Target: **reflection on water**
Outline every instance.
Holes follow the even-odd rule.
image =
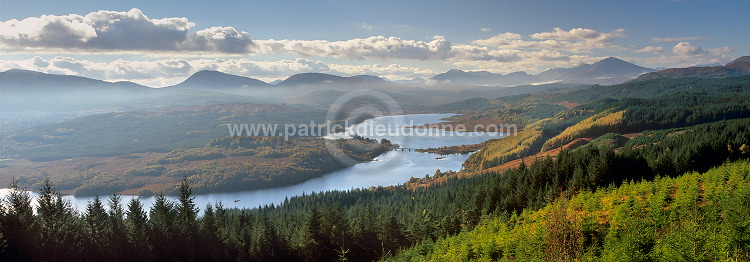
[[[195,203],[202,209],[208,204],[212,204],[220,202],[226,207],[249,208],[265,205],[282,203],[285,198],[316,192],[361,188],[367,188],[371,186],[386,186],[402,184],[412,177],[422,177],[426,174],[433,174],[436,169],[445,170],[459,170],[463,162],[467,159],[469,155],[453,155],[443,156],[427,153],[420,153],[412,151],[390,151],[378,157],[375,161],[359,164],[312,179],[299,184],[283,187],[227,193],[218,193],[195,195]],[[369,138],[379,139],[385,138],[406,148],[422,148],[479,143],[489,139],[503,137],[501,134],[474,132],[466,132],[462,133],[438,130],[405,131],[396,132],[410,126],[440,122],[440,120],[453,114],[421,114],[398,116],[380,117],[369,120],[353,127],[356,134]],[[83,211],[87,202],[94,197],[80,197],[66,196],[79,211]],[[146,208],[150,208],[154,200],[153,196],[140,199]],[[380,132],[371,132],[376,125],[387,126],[387,135]],[[347,137],[347,134],[337,134],[327,138]],[[123,203],[127,203],[133,196],[123,196]],[[8,190],[0,189],[0,195],[6,195]]]

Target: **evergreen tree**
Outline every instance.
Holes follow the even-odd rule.
[[[146,212],[143,209],[141,202],[136,198],[132,198],[128,204],[127,207],[125,223],[125,229],[127,233],[128,249],[128,258],[133,261],[146,261],[151,259],[151,250],[148,220]]]
[[[377,257],[378,254],[381,250],[381,243],[378,239],[376,228],[376,218],[373,206],[372,200],[368,200],[365,206],[364,215],[357,223],[356,236],[357,245],[358,249],[354,253],[357,257],[363,260],[371,260]]]
[[[122,206],[122,197],[116,194],[112,194],[108,199],[109,213],[109,219],[111,236],[110,238],[111,248],[116,260],[124,260],[121,258],[127,257],[126,247],[128,246],[128,239],[124,219],[125,213]]]
[[[149,222],[151,231],[148,239],[153,249],[153,253],[156,260],[165,261],[169,261],[176,260],[178,253],[182,251],[178,249],[177,240],[177,229],[175,224],[177,216],[177,213],[172,202],[166,199],[162,192],[156,198],[152,208],[151,207]]]
[[[338,259],[338,254],[337,250],[348,250],[353,243],[351,235],[349,220],[340,204],[336,203],[335,204],[326,206],[322,215],[321,227],[321,231],[324,236],[325,241],[322,245],[323,249],[323,254],[322,258],[328,261]]]
[[[49,177],[44,180],[37,201],[39,205],[37,211],[38,217],[35,221],[38,230],[36,240],[42,252],[38,252],[32,255],[34,260],[53,261],[67,261],[78,260],[84,257],[84,247],[82,240],[81,232],[82,227],[79,222],[78,218],[69,201],[65,199],[56,191]]]
[[[5,247],[0,260],[25,260],[30,259],[30,255],[37,253],[35,241],[32,236],[35,234],[33,210],[31,204],[32,199],[29,192],[20,189],[16,180],[14,178],[9,186],[10,189],[3,204],[5,208],[1,208],[5,211],[0,218],[0,229],[5,241]]]
[[[178,199],[178,203],[176,208],[177,214],[177,219],[176,238],[174,239],[177,250],[182,250],[179,255],[180,260],[189,261],[195,260],[195,249],[196,251],[195,241],[198,236],[199,230],[197,222],[198,209],[194,202],[194,197],[192,197],[192,190],[188,182],[186,177],[184,177],[179,190]]]
[[[96,261],[111,260],[115,257],[110,252],[112,248],[111,238],[112,232],[108,215],[99,197],[97,195],[92,202],[90,200],[86,207],[85,213],[84,213],[87,254],[92,259]]]
[[[301,248],[301,254],[302,252],[305,261],[319,261],[322,259],[323,251],[322,253],[323,243],[327,243],[321,231],[321,215],[315,203],[309,210],[307,220],[303,228],[303,240]]]

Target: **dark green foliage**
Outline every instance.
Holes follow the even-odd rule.
[[[34,256],[34,260],[53,261],[58,261],[71,260],[84,257],[92,256],[93,254],[86,252],[84,237],[83,232],[85,232],[82,223],[68,201],[55,191],[53,186],[48,177],[39,191],[37,215],[35,221],[38,232],[38,236],[36,244],[39,252],[27,255]]]
[[[620,109],[626,112],[622,133],[645,131],[627,142],[623,136],[604,132],[589,145],[561,153],[555,158],[542,158],[502,173],[491,172],[461,179],[451,178],[443,183],[414,190],[401,186],[317,193],[287,199],[281,204],[241,210],[228,210],[217,204],[206,208],[200,217],[191,196],[193,190],[188,182],[202,188],[245,181],[237,174],[248,171],[241,166],[215,164],[207,169],[187,171],[175,203],[160,194],[147,215],[138,199],[131,200],[123,211],[116,196],[109,198],[109,213],[97,197],[81,215],[54,190],[49,178],[42,183],[37,214],[31,212],[29,196],[12,185],[13,189],[0,208],[0,258],[4,260],[68,261],[72,260],[195,261],[215,260],[234,261],[371,261],[389,256],[409,247],[402,257],[419,257],[438,249],[453,236],[464,237],[473,230],[508,233],[508,229],[489,227],[503,225],[512,228],[537,218],[552,221],[537,228],[535,232],[545,232],[537,243],[507,241],[518,248],[511,253],[482,246],[467,246],[472,252],[442,259],[452,261],[476,259],[496,260],[528,256],[529,260],[576,259],[586,260],[585,254],[605,260],[713,260],[731,252],[741,259],[748,259],[750,224],[747,219],[748,187],[737,185],[738,178],[730,176],[699,180],[694,176],[672,181],[660,176],[677,176],[690,171],[704,171],[730,160],[750,158],[750,120],[743,88],[750,79],[740,77],[722,80],[677,79],[641,82],[653,93],[668,93],[672,95],[645,99],[603,100],[561,112],[552,120],[540,124],[539,137],[550,138],[591,115],[607,110]],[[266,156],[284,155],[321,171],[331,167],[330,157],[308,145],[269,138],[226,138],[211,142],[210,147],[250,156],[272,148]],[[636,193],[609,198],[607,203],[618,207],[605,214],[613,221],[624,222],[605,228],[594,218],[598,213],[585,213],[589,220],[569,221],[581,209],[596,210],[605,204],[583,201],[575,210],[568,201],[579,201],[618,191],[617,185]],[[595,87],[591,93],[577,92],[560,99],[588,101],[609,97],[641,97],[638,84],[628,83],[613,87]],[[278,167],[273,175],[296,174],[292,167]],[[532,113],[533,107],[523,109],[502,108],[520,114]],[[498,243],[494,234],[474,235],[489,238],[482,243]],[[368,144],[378,144],[384,151],[392,145],[375,141],[359,141]],[[712,246],[704,244],[722,239],[732,245]],[[634,180],[657,180],[652,184],[632,185]],[[528,215],[540,209],[548,214],[547,218]],[[652,193],[646,198],[634,197],[646,191]],[[537,255],[525,253],[532,249],[542,250]],[[132,175],[152,172],[137,169]]]
[[[36,231],[35,219],[31,205],[31,197],[29,193],[18,188],[18,185],[14,179],[10,186],[10,191],[3,204],[5,208],[0,217],[0,229],[5,242],[4,252],[1,260],[26,260],[34,256],[36,251],[35,238],[31,237]]]
[[[749,158],[740,148],[748,143],[750,118],[717,122],[664,133],[659,143],[653,143],[647,138],[634,138],[616,153],[612,147],[589,146],[562,152],[554,159],[542,159],[501,174],[491,173],[463,179],[450,179],[446,182],[423,190],[410,190],[403,187],[377,188],[344,192],[337,191],[290,198],[280,206],[271,205],[249,210],[227,210],[219,205],[207,208],[201,218],[192,200],[191,188],[184,179],[176,202],[170,201],[162,195],[158,196],[147,217],[138,200],[131,200],[125,211],[117,208],[119,201],[117,197],[110,197],[110,211],[106,212],[101,201],[95,199],[79,217],[53,189],[48,180],[40,193],[40,208],[37,215],[29,215],[28,201],[20,194],[11,194],[7,202],[13,207],[3,214],[2,234],[8,241],[2,255],[9,258],[25,257],[36,260],[64,260],[71,257],[111,260],[121,258],[122,254],[135,254],[127,260],[233,260],[276,261],[285,260],[327,261],[345,258],[354,261],[369,261],[394,254],[400,249],[419,243],[415,248],[428,248],[430,243],[481,225],[488,218],[500,218],[543,207],[553,200],[583,192],[602,190],[612,184],[620,184],[630,180],[653,179],[658,173],[670,175],[663,170],[699,170],[722,163],[726,159]],[[4,223],[22,220],[34,232],[20,237]],[[562,227],[558,237],[578,243],[577,236],[576,228]],[[31,246],[24,248],[22,238],[32,237]],[[64,239],[65,246],[47,239]],[[549,244],[567,252],[581,252]],[[602,140],[616,138],[616,135],[606,135]],[[50,252],[34,252],[43,248]],[[665,163],[671,163],[672,167],[664,167]],[[666,162],[661,159],[675,159]]]

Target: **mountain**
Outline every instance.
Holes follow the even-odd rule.
[[[382,78],[371,76],[345,77],[322,73],[302,73],[293,75],[276,85],[279,86],[294,86],[327,85],[348,85],[367,84],[386,83]],[[377,78],[377,81],[372,79]]]
[[[678,68],[672,68],[659,71],[643,75],[637,79],[642,80],[660,78],[685,78],[689,77],[708,78],[719,78],[733,76],[737,76],[746,74],[750,74],[750,56],[743,56],[723,66],[698,67]]]
[[[349,77],[351,78],[355,78],[372,81],[375,82],[381,82],[385,83],[390,82],[379,76],[367,75],[356,75],[354,76]]]
[[[452,69],[448,71],[434,76],[430,79],[439,82],[437,83],[447,84],[466,85],[483,86],[488,85],[501,86],[520,85],[526,83],[525,81],[519,81],[513,77],[507,77],[500,74],[496,74],[486,71],[465,71],[456,69]]]
[[[40,72],[17,69],[12,69],[4,72],[0,72],[0,91],[5,94],[12,93],[21,93],[25,94],[34,93],[42,93],[63,91],[67,92],[76,91],[115,91],[138,92],[150,89],[150,88],[135,83],[123,81],[115,83],[78,76],[49,74]]]
[[[614,84],[621,83],[636,77],[644,73],[653,72],[653,69],[642,67],[613,57],[609,57],[593,64],[584,64],[571,68],[556,68],[547,70],[536,75],[530,75],[524,72],[516,72],[505,75],[492,73],[485,71],[465,71],[454,69],[448,71],[437,75],[431,78],[439,83],[448,84],[456,84],[482,86],[511,86],[529,84],[557,82],[566,83],[591,84]]]
[[[216,91],[231,91],[240,90],[248,88],[269,87],[268,83],[252,78],[228,74],[216,71],[204,70],[195,73],[184,81],[176,85],[167,88],[180,88],[197,90]]]
[[[558,77],[561,82],[572,83],[599,84],[614,84],[621,83],[649,72],[653,72],[653,69],[642,67],[614,57],[610,57],[592,64],[584,64],[571,68],[564,74]]]
[[[124,102],[131,99],[142,98],[151,94],[157,93],[161,91],[130,82],[110,82],[78,76],[49,74],[40,72],[16,69],[0,72],[0,112],[6,112],[32,110],[52,111],[65,110],[81,110],[100,107],[122,106]]]

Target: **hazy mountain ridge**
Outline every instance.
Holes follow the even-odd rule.
[[[448,71],[437,75],[430,79],[439,83],[452,84],[505,86],[555,82],[585,84],[616,84],[621,83],[636,77],[642,74],[655,71],[654,69],[639,66],[614,57],[610,57],[592,64],[582,64],[578,66],[570,68],[556,68],[550,69],[535,75],[531,75],[524,72],[515,72],[504,75],[491,73],[486,71],[465,71],[454,69]]]
[[[146,90],[148,87],[127,81],[111,82],[78,76],[49,74],[40,72],[18,69],[12,69],[4,72],[0,72],[0,91],[10,93],[19,93],[58,91],[62,89],[66,91],[80,90],[95,91],[104,88],[109,88],[112,90],[120,90],[137,91]]]
[[[257,79],[241,76],[224,73],[218,71],[202,70],[192,75],[182,82],[176,85],[171,86],[166,88],[182,88],[198,90],[218,91],[225,90],[233,90],[249,88],[259,88],[268,87],[272,85]]]
[[[709,78],[719,78],[733,76],[737,76],[746,74],[750,74],[750,56],[744,56],[738,58],[731,62],[723,66],[699,67],[677,68],[671,68],[643,75],[637,79],[641,80],[659,78],[684,78],[688,77]]]
[[[504,75],[492,73],[487,71],[465,71],[457,69],[452,69],[444,73],[437,74],[429,79],[444,83],[478,86],[488,85],[495,86],[506,86],[532,84],[540,82],[549,82],[553,81],[590,84],[591,80],[606,78],[621,78],[634,77],[641,73],[653,71],[653,69],[638,66],[616,58],[611,57],[592,64],[584,64],[570,68],[558,68],[550,69],[535,75],[531,75],[525,72],[515,72]],[[250,88],[259,88],[275,86],[289,86],[343,84],[393,84],[404,83],[417,84],[425,82],[422,78],[415,78],[411,80],[392,82],[379,76],[369,75],[340,76],[323,73],[302,73],[293,75],[283,80],[279,80],[268,83],[254,78],[236,75],[210,70],[203,70],[195,73],[179,83],[165,88],[179,88],[212,91],[234,90]],[[78,87],[105,86],[134,89],[146,89],[146,86],[126,81],[116,82],[110,82],[79,76],[50,74],[18,69],[13,69],[0,73],[0,91],[11,91],[13,86],[22,85],[26,87],[74,86]]]

